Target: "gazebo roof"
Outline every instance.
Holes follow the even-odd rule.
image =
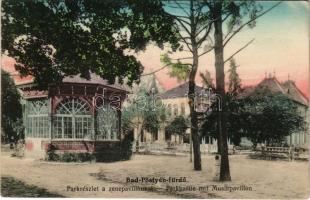
[[[33,78],[30,80],[17,84],[16,84],[19,89],[24,99],[42,98],[47,97],[50,93],[50,92],[55,93],[55,91],[59,91],[60,90],[58,89],[54,89],[57,88],[70,87],[72,91],[72,95],[74,90],[76,89],[71,88],[73,87],[79,90],[84,90],[83,94],[86,95],[86,91],[89,91],[90,88],[98,88],[94,90],[104,91],[103,90],[103,88],[107,88],[110,91],[114,91],[118,93],[124,93],[122,94],[129,93],[130,91],[128,86],[126,89],[126,87],[117,83],[113,84],[109,84],[108,81],[93,73],[91,74],[90,75],[90,79],[86,79],[79,76],[81,75],[68,76],[63,79],[60,85],[51,85],[51,90],[41,90],[37,88],[33,81]],[[74,95],[80,94],[74,92],[75,93]],[[61,92],[63,90],[61,89],[60,89]]]
[[[95,84],[104,85],[108,87],[113,88],[120,90],[128,91],[128,88],[127,88],[123,85],[116,83],[113,84],[109,84],[108,81],[102,78],[96,74],[95,73],[91,73],[90,75],[90,79],[86,79],[79,76],[81,75],[69,76],[65,77],[62,82],[65,83],[74,83],[91,84]]]
[[[86,79],[79,76],[81,75],[68,76],[63,79],[62,82],[64,84],[72,83],[73,84],[78,84],[97,85],[102,85],[113,89],[120,90],[125,92],[129,92],[129,87],[116,83],[112,84],[109,84],[108,81],[93,73],[90,74],[90,79]],[[19,82],[16,83],[16,85],[20,88],[30,87],[34,87],[34,79],[32,78],[28,78],[27,81]]]

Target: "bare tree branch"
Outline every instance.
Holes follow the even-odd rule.
[[[213,47],[202,53],[197,56],[200,57],[208,53],[214,49],[214,45]]]
[[[173,60],[186,60],[193,59],[193,57],[191,56],[187,57],[177,58],[170,59]]]
[[[211,24],[213,23],[209,23],[208,30],[207,28],[206,32],[202,38],[197,42],[198,48],[200,47],[203,42],[204,41],[205,41],[209,34],[211,30],[211,26],[212,28]]]
[[[190,52],[194,52],[193,51],[190,45],[192,45],[186,41],[187,40],[182,37],[181,38],[182,42],[185,43]]]
[[[186,32],[189,36],[191,33],[189,30],[186,26],[186,25],[183,24],[183,21],[185,21],[178,18],[175,18]]]
[[[143,74],[140,76],[146,76],[154,74],[160,71],[169,66],[169,64],[167,64],[162,67],[154,71],[149,73]]]
[[[173,17],[179,18],[183,18],[189,20],[189,18],[190,17],[186,16],[177,15],[166,13]]]
[[[183,10],[183,12],[189,16],[191,15],[185,10],[185,8],[177,1],[179,0],[174,0],[174,1],[178,6],[179,8]]]
[[[227,14],[222,20],[222,22],[224,22],[228,19],[231,14],[232,13]]]
[[[154,74],[164,69],[169,66],[171,65],[169,64],[167,64],[162,67],[154,71],[149,73],[143,74],[140,76],[146,76]],[[192,66],[192,64],[190,63],[179,63],[182,65],[187,65]],[[172,60],[174,60],[173,58]]]
[[[190,26],[190,22],[187,21],[181,18],[178,17],[174,18],[178,21],[180,21]]]
[[[242,25],[236,30],[235,30],[229,38],[224,42],[223,46],[224,48],[226,44],[239,32],[247,25],[259,18],[267,13],[273,9],[277,6],[283,2],[281,1],[277,3],[257,16],[254,18],[248,21]]]
[[[238,50],[234,53],[228,58],[223,62],[225,63],[231,59],[237,54],[240,52],[252,43],[255,39],[253,39],[250,41]]]

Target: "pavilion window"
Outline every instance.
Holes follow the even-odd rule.
[[[74,98],[69,98],[71,99],[66,99],[59,103],[58,107],[56,109],[56,113],[53,122],[53,137],[56,139],[78,139],[91,138],[92,132],[92,119],[91,110],[88,104],[80,99]]]
[[[117,112],[114,108],[109,105],[102,105],[97,108],[97,139],[102,140],[118,140],[118,127],[119,121],[118,117]]]
[[[49,129],[48,108],[48,100],[46,99],[38,99],[36,100],[30,100],[26,102],[26,129],[26,133],[28,137],[39,138],[48,138],[49,136]]]
[[[53,123],[54,125],[53,130],[53,134],[54,138],[62,138],[62,117],[55,117]]]

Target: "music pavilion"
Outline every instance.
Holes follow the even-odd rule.
[[[91,74],[89,81],[78,76],[65,77],[61,84],[53,85],[49,86],[48,90],[42,91],[38,90],[32,82],[17,84],[18,89],[20,90],[22,95],[23,115],[25,130],[25,155],[36,158],[44,158],[51,143],[59,153],[70,152],[94,152],[113,153],[117,152],[120,147],[121,106],[126,97],[127,91],[119,85],[114,84],[112,85],[95,74]]]

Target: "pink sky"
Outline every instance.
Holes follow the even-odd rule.
[[[308,96],[309,92],[309,26],[309,6],[307,2],[301,2],[285,1],[280,5],[259,19],[257,21],[256,27],[253,29],[246,28],[236,35],[225,48],[224,58],[227,58],[251,40],[255,40],[248,47],[234,57],[239,67],[238,72],[242,80],[242,85],[253,85],[258,83],[264,78],[265,74],[274,73],[279,81],[286,81],[289,75],[291,80],[294,80],[299,88]],[[145,67],[145,72],[150,72],[159,68],[164,65],[160,61],[160,55],[167,52],[151,45],[145,52],[139,53],[137,57]],[[199,71],[204,72],[207,70],[211,72],[213,80],[215,76],[214,57],[214,52],[213,51],[201,57],[199,61]],[[166,69],[156,73],[157,77],[164,86],[168,89],[173,87],[178,84],[176,80],[167,74],[168,70]],[[172,57],[177,58],[190,56],[190,54],[184,52],[175,54]],[[263,2],[264,6],[268,7],[275,2]],[[225,71],[227,72],[230,63],[225,64]]]

